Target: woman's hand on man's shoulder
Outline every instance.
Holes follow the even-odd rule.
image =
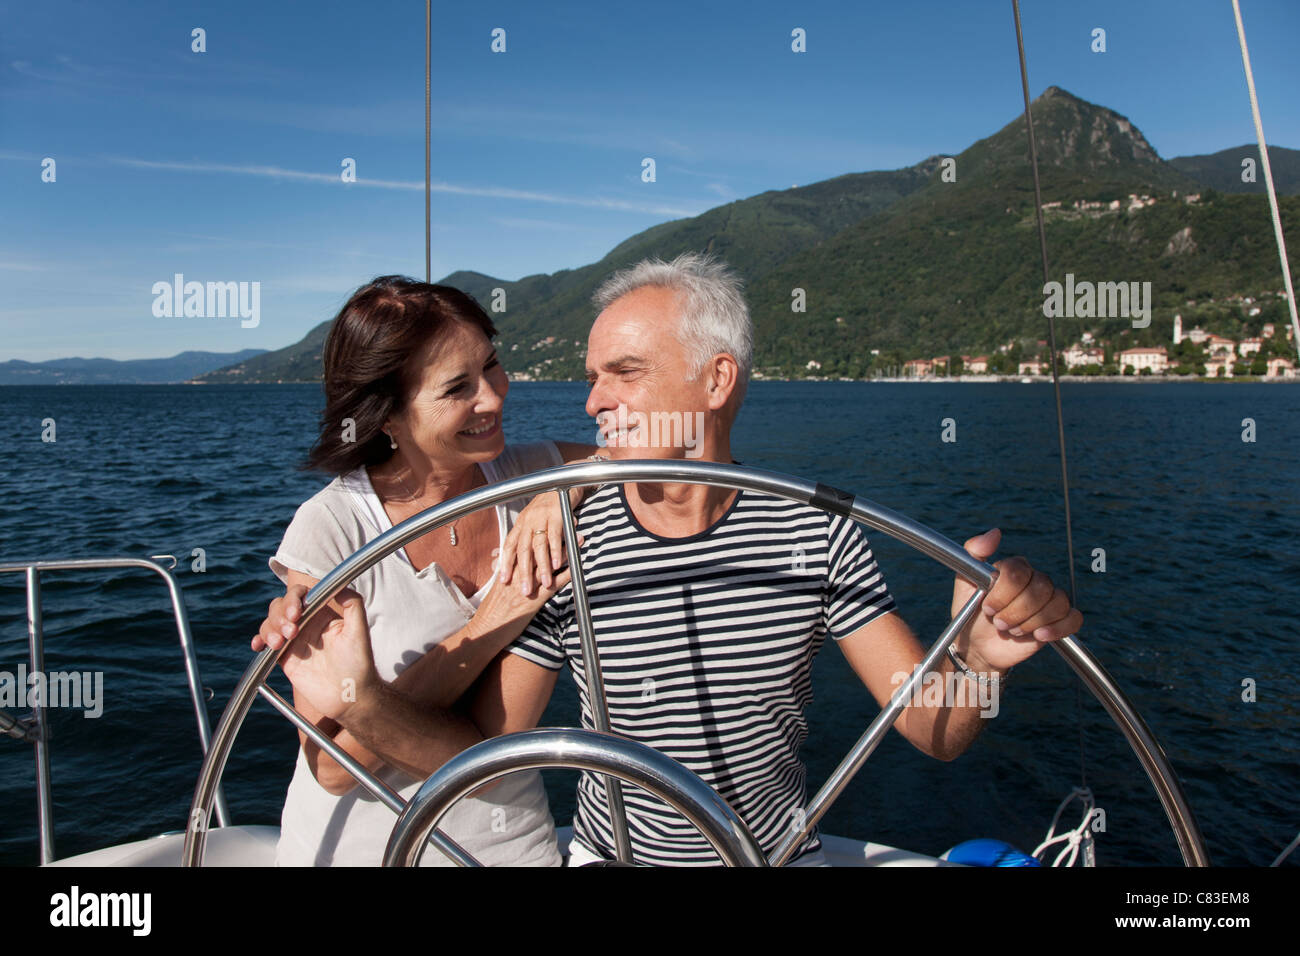
[[[564,519],[558,499],[549,491],[534,498],[521,512],[505,539],[497,563],[498,584],[514,587],[525,597],[531,598],[540,590],[558,590],[557,573],[567,565],[564,536]]]

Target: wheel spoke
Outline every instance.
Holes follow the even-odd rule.
[[[400,816],[407,804],[397,792],[376,777],[344,750],[332,739],[317,728],[274,690],[262,683],[257,692],[280,713],[345,769],[360,785],[364,787],[377,799]],[[460,866],[467,867],[477,867],[482,866],[476,859],[445,834],[436,829],[430,834],[429,842]]]
[[[588,693],[588,700],[594,726],[597,731],[609,733],[611,729],[603,679],[578,544],[576,524],[567,489],[557,490],[565,523],[565,544],[569,562],[575,615],[580,634],[583,665]],[[622,791],[621,780],[607,774],[603,778],[613,831],[617,859],[627,864],[633,861]]]
[[[769,861],[772,866],[783,866],[798,844],[808,834],[846,787],[900,716],[917,687],[927,674],[933,671],[940,658],[977,611],[987,592],[978,589],[950,622],[909,677],[871,723],[866,731],[821,787],[805,812],[792,823],[791,831],[772,853]]]

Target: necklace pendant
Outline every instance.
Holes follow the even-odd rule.
[[[458,542],[456,532],[453,525],[450,529],[450,542],[452,546],[456,546]]]

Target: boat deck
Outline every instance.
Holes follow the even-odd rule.
[[[215,828],[209,831],[204,862],[206,866],[227,867],[273,866],[280,828],[272,826],[232,826]],[[175,867],[180,865],[184,833],[176,832],[74,856],[47,865],[54,867]],[[833,867],[870,867],[889,866],[928,867],[957,865],[931,857],[875,843],[857,841],[824,834],[822,838],[826,858]],[[561,850],[567,847],[572,832],[570,827],[559,827],[556,832]]]

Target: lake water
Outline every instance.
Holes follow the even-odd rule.
[[[1216,864],[1266,865],[1300,829],[1300,719],[1296,607],[1300,605],[1300,389],[1276,384],[1064,384],[1078,596],[1087,621],[1081,636],[1142,712],[1179,772]],[[316,386],[0,387],[0,558],[176,554],[214,724],[251,655],[247,642],[279,587],[266,565],[296,507],[327,481],[296,469],[313,437],[320,401]],[[1023,554],[1061,583],[1068,577],[1053,403],[1049,384],[753,383],[734,436],[734,454],[743,463],[828,482],[903,512],[959,542],[994,525],[1004,530],[1003,554]],[[1058,803],[1084,778],[1107,815],[1096,853],[1100,864],[1176,864],[1181,860],[1159,804],[1121,735],[1053,652],[1045,651],[1017,669],[1001,700],[1001,713],[963,757],[947,765],[925,757],[892,733],[824,821],[824,830],[936,854],[965,839],[992,835],[1031,851],[1043,837]],[[184,827],[200,756],[164,588],[147,572],[62,573],[43,576],[47,670],[103,671],[105,711],[96,721],[65,710],[52,713],[56,850],[60,856]],[[260,703],[245,724],[224,781],[235,823],[276,823],[297,748],[293,729]],[[830,645],[818,660],[806,758],[814,787],[852,745],[878,708]],[[904,617],[928,644],[946,621],[952,577],[929,560],[874,532],[871,541]],[[506,406],[507,438],[594,440],[581,383],[515,383]],[[38,858],[31,748],[0,737],[0,864],[28,864]],[[0,574],[0,670],[14,671],[27,658],[22,576]],[[575,774],[547,774],[556,817],[568,822]],[[543,722],[575,724],[574,696],[566,676]],[[206,554],[206,571],[189,570],[196,547]],[[945,418],[954,419],[956,442],[940,440]],[[55,419],[56,442],[40,440],[48,418]],[[1091,571],[1097,548],[1105,549],[1105,573]],[[1242,441],[1244,418],[1254,421],[1254,442]]]

